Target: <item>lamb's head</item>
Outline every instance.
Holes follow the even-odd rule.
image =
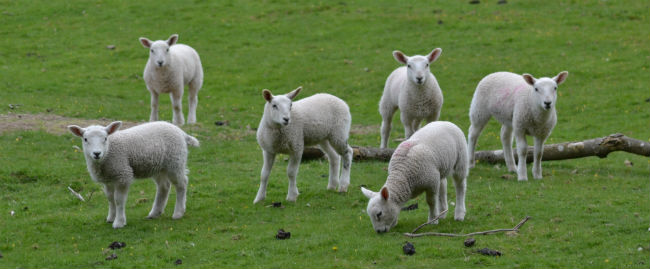
[[[104,159],[109,148],[109,143],[108,136],[116,132],[121,127],[122,123],[121,121],[116,121],[105,127],[103,126],[94,125],[84,128],[74,125],[68,126],[69,131],[75,135],[83,138],[83,149],[86,159],[92,160],[96,162],[100,162]]]
[[[557,86],[564,82],[568,75],[568,71],[562,71],[556,76],[552,78],[545,77],[538,79],[529,74],[523,74],[522,76],[526,82],[534,88],[534,93],[533,95],[537,103],[542,109],[546,110],[550,110],[555,106],[557,97]]]
[[[298,88],[284,95],[275,96],[267,89],[263,89],[263,97],[267,102],[264,109],[264,116],[265,120],[269,123],[273,125],[280,126],[284,125],[285,126],[289,124],[291,119],[291,112],[293,99],[297,96],[300,91],[301,91],[302,87],[298,87]]]
[[[154,66],[162,67],[169,63],[170,57],[169,51],[170,47],[176,43],[178,39],[178,34],[173,34],[167,41],[162,40],[152,41],[144,37],[140,37],[139,39],[142,45],[146,48],[150,49],[149,61],[151,61]]]
[[[437,59],[440,55],[442,51],[441,48],[435,48],[432,52],[425,56],[417,55],[409,57],[397,50],[393,52],[394,58],[399,62],[407,66],[407,76],[410,81],[418,85],[423,85],[428,77],[430,70],[429,65]]]
[[[378,233],[388,232],[393,227],[397,224],[400,211],[400,207],[393,201],[389,197],[388,189],[384,186],[380,192],[374,192],[361,187],[363,194],[370,199],[366,210],[371,220],[374,230]]]

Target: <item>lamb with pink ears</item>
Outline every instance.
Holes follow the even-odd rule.
[[[564,71],[552,78],[545,77],[537,79],[529,74],[520,75],[508,72],[497,72],[484,77],[479,83],[472,99],[469,113],[471,124],[468,134],[468,151],[470,162],[470,167],[474,167],[474,152],[479,135],[491,117],[496,118],[502,125],[500,138],[503,146],[504,158],[509,171],[517,171],[519,181],[527,180],[526,158],[527,152],[526,134],[534,137],[534,161],[532,172],[534,179],[542,179],[541,161],[543,152],[543,145],[557,123],[556,115],[557,87],[567,79],[568,72]],[[513,131],[517,142],[518,163],[516,169],[512,149]]]

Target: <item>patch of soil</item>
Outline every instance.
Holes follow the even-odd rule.
[[[11,114],[0,114],[0,133],[16,131],[45,131],[52,134],[61,135],[68,132],[67,127],[69,125],[78,125],[84,127],[95,124],[96,125],[106,125],[113,121],[113,120],[103,118],[101,119],[85,119],[66,117],[53,114]],[[135,122],[123,121],[122,130],[139,124],[144,122]]]

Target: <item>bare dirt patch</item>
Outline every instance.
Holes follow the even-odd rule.
[[[15,114],[0,114],[0,134],[7,132],[18,131],[45,131],[52,134],[60,135],[68,132],[67,130],[67,126],[72,124],[84,127],[95,124],[98,125],[106,125],[114,120],[104,118],[100,119],[85,119],[65,117],[53,114]],[[133,122],[123,121],[123,129],[134,126],[141,123]]]

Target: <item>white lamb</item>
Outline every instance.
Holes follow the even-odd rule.
[[[290,158],[287,170],[289,181],[289,186],[286,200],[294,202],[299,194],[296,184],[296,178],[304,147],[317,144],[329,159],[329,180],[327,189],[333,190],[338,187],[338,192],[346,192],[350,182],[350,168],[352,160],[352,148],[348,145],[351,117],[348,105],[342,100],[330,94],[317,94],[292,103],[295,98],[302,88],[300,87],[287,94],[275,96],[268,90],[263,90],[263,96],[266,101],[262,118],[257,131],[257,141],[262,149],[264,162],[261,172],[260,185],[254,203],[257,203],[265,199],[268,178],[277,153],[288,154]],[[339,179],[339,173],[341,158],[343,156],[343,168]]]
[[[443,121],[437,121],[428,124],[413,134],[410,138],[399,145],[394,152],[389,163],[387,180],[379,193],[368,190],[362,187],[362,192],[369,200],[367,211],[373,225],[374,230],[380,233],[388,231],[397,224],[401,207],[409,200],[425,192],[427,203],[429,207],[429,222],[447,208],[447,177],[453,175],[456,194],[455,220],[463,221],[466,213],[465,203],[466,183],[466,178],[468,174],[468,160],[464,133],[454,123]],[[443,213],[442,218],[447,215]]]
[[[436,79],[430,71],[429,65],[439,57],[442,51],[440,48],[435,48],[432,52],[425,56],[416,55],[411,57],[406,56],[400,51],[394,51],[393,56],[399,62],[405,65],[394,70],[386,80],[384,91],[379,104],[379,111],[382,117],[381,134],[381,148],[387,148],[391,129],[392,118],[398,107],[401,113],[400,118],[405,130],[405,138],[409,138],[419,127],[421,122],[425,119],[427,123],[438,120],[443,102],[443,95]]]
[[[187,122],[190,124],[196,123],[196,109],[198,102],[198,93],[202,86],[203,82],[203,72],[201,62],[198,54],[192,47],[182,44],[176,44],[179,35],[175,34],[165,41],[161,40],[153,41],[143,37],[139,39],[143,46],[150,49],[149,59],[145,67],[143,77],[146,83],[147,88],[151,95],[151,108],[150,121],[158,121],[158,99],[160,94],[165,93],[169,93],[173,109],[173,123],[177,125],[184,125],[184,118],[182,110],[182,98],[185,85],[189,85],[189,94],[188,98],[189,108]]]
[[[474,153],[478,137],[486,124],[492,116],[502,124],[500,137],[503,147],[504,158],[509,171],[515,171],[515,163],[512,151],[512,136],[513,130],[517,143],[518,164],[517,168],[518,180],[527,180],[526,162],[527,146],[526,135],[534,136],[534,163],[532,171],[534,179],[542,179],[541,161],[544,143],[556,124],[556,112],[557,86],[565,81],[568,75],[568,71],[564,71],[552,78],[545,77],[538,79],[529,74],[520,75],[508,72],[499,72],[488,75],[479,82],[470,106],[470,116],[471,124],[468,135],[468,144],[470,163],[470,167],[474,166]]]
[[[105,127],[94,125],[84,128],[74,125],[67,126],[73,134],[83,138],[83,149],[88,170],[93,180],[104,185],[104,190],[109,202],[109,208],[107,222],[113,222],[113,228],[120,228],[126,225],[125,207],[129,186],[135,179],[152,177],[157,186],[157,190],[154,202],[148,218],[156,218],[162,214],[166,205],[170,187],[170,183],[174,184],[176,191],[176,203],[172,218],[179,219],[184,215],[186,208],[186,194],[188,179],[186,165],[188,152],[187,145],[199,147],[199,141],[174,125],[166,122],[154,122],[142,124],[119,132],[122,122],[116,121]]]

